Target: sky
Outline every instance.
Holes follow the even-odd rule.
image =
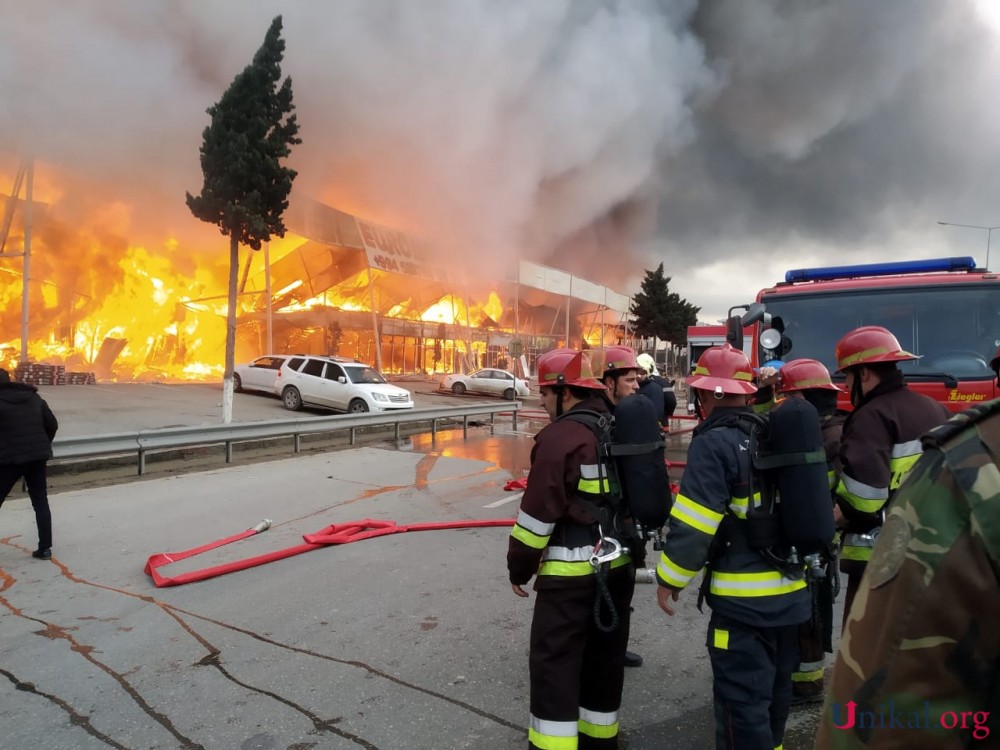
[[[241,0],[45,0],[0,0],[0,152],[26,154],[87,179],[62,202],[81,212],[107,211],[116,231],[127,234],[154,223],[180,235],[197,233],[182,196],[202,188],[198,152],[210,107],[256,51],[273,16],[283,16],[284,74],[291,76],[302,144],[292,151],[296,190],[358,215],[426,237],[444,263],[469,263],[491,272],[512,256],[554,265],[632,295],[645,271],[663,263],[673,291],[702,308],[701,319],[713,321],[795,267],[970,254],[985,266],[988,231],[940,224],[1000,225],[1000,104],[1000,3],[995,0],[511,0]],[[993,234],[991,266],[1000,265],[1000,229]],[[107,195],[121,196],[112,212]]]

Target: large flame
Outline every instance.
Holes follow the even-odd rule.
[[[228,238],[189,216],[182,225],[185,233],[156,228],[156,207],[139,208],[123,200],[103,199],[81,177],[64,173],[52,165],[38,164],[34,172],[31,236],[27,361],[63,365],[67,371],[93,372],[101,380],[207,380],[222,377],[225,350],[229,273]],[[468,369],[510,361],[504,346],[516,333],[498,291],[479,288],[428,298],[426,280],[389,274],[350,262],[338,279],[339,266],[319,267],[302,262],[270,292],[272,322],[284,324],[272,347],[278,352],[341,353],[375,364],[373,326],[388,319],[424,324],[391,328],[382,334],[382,365],[386,372]],[[13,369],[21,358],[22,303],[26,237],[25,190],[15,182],[16,170],[0,162],[0,191],[8,184],[19,198],[0,262],[0,366]],[[236,361],[245,361],[266,351],[264,253],[240,249]],[[317,244],[290,232],[267,246],[272,266],[303,247]],[[600,339],[591,333],[586,337],[593,345]]]

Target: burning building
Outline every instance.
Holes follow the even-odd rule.
[[[257,253],[246,250],[239,276],[236,355],[239,362],[266,352],[337,354],[370,363],[388,373],[430,373],[496,367],[524,370],[539,353],[558,346],[598,346],[626,339],[629,298],[596,283],[532,262],[512,258],[499,276],[485,272],[470,256],[436,257],[425,244],[406,234],[293,193],[285,219],[289,232]],[[7,368],[23,360],[56,364],[70,370],[89,370],[106,379],[208,379],[220,377],[224,358],[227,270],[225,253],[186,251],[187,240],[168,239],[158,248],[134,245],[96,220],[92,227],[67,223],[58,213],[61,191],[50,173],[33,189],[31,166],[23,162],[13,178],[0,238],[0,359]]]

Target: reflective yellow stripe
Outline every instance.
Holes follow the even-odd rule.
[[[840,556],[842,560],[853,560],[866,562],[870,560],[872,555],[872,547],[866,547],[844,546],[841,551]]]
[[[607,478],[600,480],[596,479],[590,480],[581,478],[578,482],[577,487],[583,493],[598,495],[602,493],[606,494],[610,493],[610,483]]]
[[[523,509],[518,512],[516,519],[516,523],[531,532],[539,536],[548,536],[552,534],[556,525],[555,523],[544,522],[526,513]]]
[[[682,589],[696,576],[699,571],[686,569],[672,561],[665,552],[661,552],[660,559],[657,568],[657,575],[663,582],[673,588]]]
[[[889,487],[890,491],[897,489],[901,484],[912,468],[918,460],[921,454],[917,454],[894,458],[890,459],[890,464],[891,478]]]
[[[747,514],[750,500],[750,497],[732,497],[729,506],[729,510],[736,516],[741,519],[745,519]],[[754,493],[753,498],[755,507],[759,506],[762,501],[760,493]]]
[[[723,650],[728,650],[729,642],[729,631],[721,629],[714,629],[713,634],[713,647]]]
[[[598,712],[581,707],[578,727],[580,734],[597,739],[610,739],[616,737],[619,732],[619,725],[618,712]]]
[[[539,719],[532,714],[528,732],[530,744],[542,750],[578,750],[578,727],[576,721],[552,721]]]
[[[877,513],[885,503],[888,498],[888,488],[875,488],[858,481],[846,475],[842,475],[836,490],[836,494],[843,499],[852,507],[862,513],[870,514]]]
[[[769,571],[756,573],[735,573],[713,572],[711,577],[710,592],[716,595],[734,597],[756,597],[777,595],[789,593],[806,588],[806,581],[786,578],[779,571]]]
[[[546,575],[568,577],[577,577],[591,575],[595,572],[593,567],[589,562],[579,562],[545,561],[540,566],[538,576]],[[615,569],[628,564],[632,561],[628,555],[624,555],[610,562],[611,569]]]
[[[527,546],[537,549],[541,549],[545,547],[549,540],[550,536],[540,536],[531,532],[518,525],[512,527],[511,536]]]
[[[713,537],[724,515],[697,503],[684,495],[678,494],[671,510],[671,517],[708,535]]]
[[[822,679],[825,671],[821,669],[804,672],[792,672],[792,682],[814,682]]]

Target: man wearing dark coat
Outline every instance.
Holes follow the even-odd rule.
[[[0,369],[0,506],[18,481],[24,478],[35,515],[39,539],[38,548],[31,554],[36,558],[46,560],[51,558],[52,536],[51,516],[47,495],[47,462],[52,456],[52,441],[58,428],[58,422],[48,405],[39,395],[36,386],[12,381],[7,371]]]

